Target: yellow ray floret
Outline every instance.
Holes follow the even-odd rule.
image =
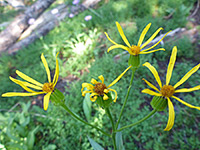
[[[172,51],[172,52],[168,66],[166,77],[166,85],[162,85],[160,78],[157,71],[151,64],[147,62],[142,65],[145,66],[151,71],[154,76],[160,87],[160,90],[148,81],[144,79],[143,79],[147,84],[148,85],[157,92],[155,92],[149,89],[146,89],[142,90],[142,93],[146,93],[150,95],[156,96],[160,96],[166,99],[167,99],[168,103],[169,116],[167,125],[165,129],[163,130],[167,131],[171,130],[172,126],[173,127],[175,116],[175,114],[172,102],[171,101],[169,98],[171,97],[175,99],[188,107],[200,110],[200,107],[191,105],[192,104],[187,103],[174,95],[175,93],[179,93],[190,92],[200,90],[200,85],[196,86],[192,88],[189,88],[175,89],[182,84],[193,74],[200,68],[200,64],[199,64],[194,67],[178,82],[173,86],[169,84],[172,74],[176,59],[177,53],[177,47],[175,46]],[[157,93],[158,92],[160,93]]]
[[[186,74],[181,80],[174,85],[174,88],[176,88],[182,84],[193,74],[200,68],[200,64],[199,64],[193,68],[187,73]]]
[[[169,116],[167,125],[165,129],[164,130],[164,131],[168,131],[171,130],[172,126],[173,128],[175,118],[175,114],[173,105],[170,99],[168,98],[167,97],[168,102],[168,106],[169,110],[168,109],[169,113]]]
[[[172,51],[172,56],[171,54],[170,60],[168,66],[166,77],[166,85],[168,85],[170,81],[172,73],[176,59],[177,52],[177,48],[175,45]]]
[[[151,71],[151,72],[155,78],[157,82],[161,89],[162,85],[160,78],[156,69],[148,62],[147,62],[142,65],[145,66]]]
[[[146,26],[142,32],[138,41],[137,45],[135,44],[131,45],[125,35],[122,29],[122,28],[118,22],[116,22],[116,25],[119,33],[122,39],[126,45],[117,44],[117,43],[110,38],[106,32],[105,33],[106,36],[110,42],[114,44],[114,45],[108,48],[107,52],[109,52],[114,49],[119,48],[120,48],[129,52],[130,55],[132,55],[147,54],[166,49],[162,48],[151,50],[160,43],[165,37],[169,32],[164,35],[158,42],[149,48],[145,49],[144,49],[157,35],[163,28],[159,28],[146,42],[142,44],[143,40],[144,40],[145,36],[149,29],[151,25],[151,23],[150,23]]]
[[[42,94],[47,94],[44,96],[43,103],[44,110],[47,110],[48,108],[50,96],[53,93],[55,85],[56,85],[59,77],[59,67],[57,57],[59,53],[57,53],[56,58],[56,68],[55,73],[53,78],[53,82],[51,82],[50,71],[46,60],[43,54],[41,55],[41,59],[43,63],[47,74],[48,82],[43,84],[35,80],[21,72],[17,70],[16,69],[16,74],[26,81],[23,81],[15,79],[11,77],[10,76],[10,80],[19,85],[25,90],[30,93],[26,93],[10,92],[2,94],[2,97],[6,97],[21,96],[32,96]],[[31,90],[34,89],[38,91]]]

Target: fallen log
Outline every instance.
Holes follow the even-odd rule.
[[[6,50],[16,42],[21,35],[29,26],[28,21],[30,18],[34,18],[36,19],[56,0],[37,0],[33,5],[26,9],[26,11],[22,14],[16,17],[12,23],[4,30],[0,33],[0,52],[6,51]]]
[[[23,33],[19,38],[20,41],[14,44],[7,50],[8,54],[13,54],[17,52],[19,50],[27,46],[34,41],[42,36],[44,36],[55,27],[58,26],[60,21],[69,16],[70,12],[71,13],[74,15],[76,15],[85,10],[98,4],[101,0],[85,0],[82,4],[78,5],[68,5],[62,4],[51,10],[42,14],[38,19],[34,21],[33,25],[30,25],[28,29],[25,31]]]

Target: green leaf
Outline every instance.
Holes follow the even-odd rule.
[[[46,147],[41,150],[56,150],[57,147],[55,146],[57,145],[51,144]]]
[[[90,94],[87,93],[85,96],[84,100],[83,101],[83,107],[84,113],[86,117],[87,120],[90,121],[91,115],[91,110],[92,112],[91,108],[91,104],[92,104],[90,100]]]
[[[116,145],[118,150],[125,150],[123,143],[122,134],[122,132],[117,132],[116,137]],[[120,126],[119,124],[118,128],[119,130]]]
[[[89,141],[91,145],[94,150],[103,150],[105,149],[101,146],[88,136]]]
[[[35,133],[37,129],[38,131],[39,126],[37,126],[37,127],[28,133],[27,142],[27,146],[29,150],[32,150],[34,145],[35,139]]]

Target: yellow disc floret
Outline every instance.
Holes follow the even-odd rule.
[[[53,83],[44,83],[43,87],[42,88],[43,91],[48,93],[49,92],[53,92],[54,88]]]
[[[107,89],[106,85],[103,83],[98,82],[94,87],[94,91],[98,94],[100,95],[104,95],[104,90]]]
[[[140,47],[135,45],[132,45],[130,48],[131,52],[135,55],[139,55],[140,51]]]
[[[164,85],[161,89],[160,91],[162,95],[166,97],[170,97],[174,95],[173,94],[175,93],[175,90],[173,86],[169,85]]]

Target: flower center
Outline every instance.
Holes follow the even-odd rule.
[[[174,95],[173,94],[175,93],[175,90],[173,86],[169,85],[164,85],[161,89],[161,94],[166,97],[170,97]]]
[[[104,89],[107,89],[106,85],[102,83],[98,83],[94,86],[94,90],[97,94],[102,95],[104,94]]]
[[[134,55],[138,55],[140,52],[140,47],[135,45],[132,45],[130,49],[133,53]]]
[[[47,92],[52,92],[54,90],[53,83],[44,83],[42,90],[44,90],[42,91],[49,93]]]

